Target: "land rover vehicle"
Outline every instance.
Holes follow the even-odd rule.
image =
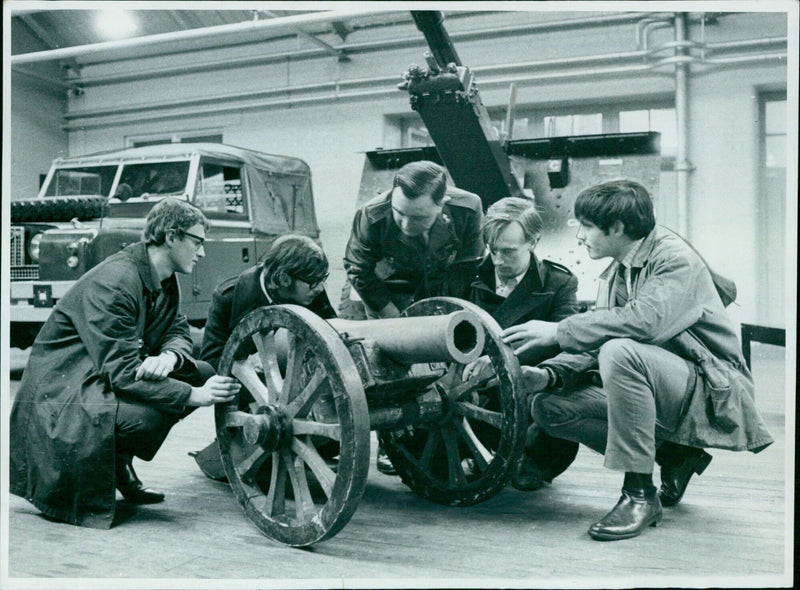
[[[55,304],[83,273],[125,246],[140,239],[146,215],[155,203],[168,196],[186,199],[204,212],[211,224],[205,244],[205,257],[199,260],[191,275],[180,275],[182,310],[193,325],[203,325],[213,289],[222,281],[257,263],[275,237],[292,232],[318,239],[319,231],[315,214],[309,166],[303,160],[220,144],[159,144],[54,160],[37,198],[11,201],[10,270],[10,298],[11,346],[28,347]]]

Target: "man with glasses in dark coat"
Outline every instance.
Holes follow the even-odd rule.
[[[81,526],[109,529],[115,517],[115,486],[129,503],[144,504],[164,501],[164,494],[145,487],[133,471],[132,456],[151,461],[174,424],[197,407],[232,401],[241,387],[234,379],[216,376],[209,364],[192,359],[192,343],[186,318],[179,313],[179,291],[176,273],[190,273],[204,252],[203,244],[208,223],[202,213],[181,199],[163,199],[152,208],[146,218],[142,241],[131,245],[103,261],[80,278],[56,305],[36,339],[11,411],[10,430],[10,491],[27,499],[49,517]]]

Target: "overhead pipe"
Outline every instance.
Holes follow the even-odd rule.
[[[285,17],[266,21],[253,21],[135,38],[11,56],[11,65],[36,61],[47,61],[92,54],[101,51],[162,44],[182,40],[200,38],[233,32],[263,30],[264,26],[253,27],[253,23],[278,23],[288,29],[296,28],[297,22],[286,22],[297,17]],[[635,12],[574,19],[561,20],[457,32],[450,35],[451,39],[462,41],[478,38],[482,39],[494,36],[518,35],[576,28],[633,22],[648,14]],[[421,37],[411,37],[369,42],[349,43],[332,46],[334,50],[353,53],[425,44]],[[294,51],[273,56],[255,56],[227,61],[210,62],[211,67],[223,67],[230,62],[232,67],[256,64],[273,58],[290,59],[317,57],[329,53],[322,49]],[[330,12],[314,14],[335,14],[335,17],[322,18],[312,22],[326,22],[348,18],[353,15],[343,12]],[[158,69],[156,75],[166,76],[187,71],[186,66]],[[104,77],[87,78],[87,82],[75,78],[74,83],[95,84],[107,80],[116,81],[117,75]],[[354,11],[360,17],[377,11]],[[240,27],[233,31],[227,30],[219,31],[225,27]],[[399,11],[386,11],[381,14],[391,14]],[[196,65],[209,68],[209,63]],[[209,35],[203,35],[202,31],[208,31]]]
[[[379,77],[347,80],[339,80],[303,85],[187,99],[168,102],[120,106],[104,109],[73,111],[64,115],[65,119],[96,117],[167,108],[181,108],[212,102],[242,100],[263,98],[279,94],[313,92],[341,88],[353,88],[395,83],[399,79],[396,75]],[[658,52],[660,48],[655,48],[647,52],[637,51],[526,62],[471,68],[475,74],[488,76],[516,70],[540,70],[550,68],[579,65],[584,66],[596,62],[633,61],[650,54]],[[604,69],[578,70],[571,72],[542,73],[533,76],[525,75],[519,77],[505,78],[497,82],[485,78],[481,80],[481,87],[501,83],[539,81],[596,75],[643,71],[674,63],[673,57],[658,62],[627,69]],[[778,44],[786,45],[786,37],[707,44],[707,49],[711,52]],[[786,54],[763,54],[734,58],[720,58],[713,61],[718,64],[778,59]],[[689,56],[683,56],[685,60],[697,60]]]
[[[236,34],[259,32],[284,28],[289,29],[299,26],[378,14],[391,14],[405,11],[369,10],[359,9],[357,10],[342,10],[318,12],[266,20],[254,20],[237,23],[185,30],[78,46],[20,54],[11,56],[11,65],[56,60],[103,52],[213,37]]]
[[[251,56],[200,63],[171,66],[144,71],[126,72],[68,79],[71,84],[83,87],[140,80],[174,75],[260,65],[302,59],[325,57],[328,53],[317,48],[262,56]],[[591,62],[646,58],[651,52],[640,50],[620,53],[536,61],[502,65],[471,67],[472,71],[477,74],[490,70],[502,70],[524,69],[535,67],[556,67],[568,65],[578,65]],[[340,45],[335,47],[351,55],[360,51],[388,49],[412,43],[424,45],[420,39],[395,39],[376,42]],[[708,51],[766,46],[777,44],[786,44],[786,37],[770,37],[761,39],[706,44],[704,48]],[[485,29],[482,34],[487,34],[498,29]]]
[[[239,95],[230,95],[214,97],[214,102],[224,101],[228,104],[206,107],[184,112],[168,112],[156,113],[151,111],[159,109],[172,108],[170,104],[157,104],[139,105],[135,107],[136,113],[127,108],[111,109],[71,115],[76,119],[92,117],[98,119],[90,122],[73,122],[61,126],[61,130],[70,131],[109,125],[137,123],[144,121],[166,120],[196,116],[206,116],[247,110],[330,103],[342,100],[353,100],[399,95],[395,85],[384,89],[343,93],[335,91],[331,94],[307,97],[295,97],[269,101],[260,101],[247,104],[230,104]],[[565,72],[553,72],[530,75],[510,76],[481,80],[481,87],[506,86],[512,82],[517,84],[544,82],[567,79],[592,78],[603,76],[624,75],[653,72],[655,66],[644,64],[606,68],[594,68]],[[768,55],[744,56],[735,63],[756,62],[775,59],[785,61],[786,53]],[[297,88],[291,87],[267,91],[271,95],[293,93]],[[304,86],[306,90],[330,88],[336,83],[322,83],[324,84]],[[123,114],[130,113],[129,117],[107,118],[116,114]],[[209,103],[210,98],[200,102]]]

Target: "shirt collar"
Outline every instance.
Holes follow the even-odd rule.
[[[626,268],[630,268],[643,243],[646,238],[640,238],[632,243],[631,247],[627,253],[619,263],[619,265]]]

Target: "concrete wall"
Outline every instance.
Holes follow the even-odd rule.
[[[71,98],[68,113],[79,118],[69,120],[69,154],[122,147],[128,137],[146,134],[214,130],[222,133],[226,143],[299,157],[310,163],[323,242],[334,266],[328,292],[335,303],[343,278],[341,262],[363,164],[363,152],[383,145],[388,133],[383,117],[410,112],[406,95],[393,88],[410,62],[422,63],[423,44],[367,53],[353,52],[351,62],[340,63],[330,56],[184,74],[148,78],[147,73],[169,65],[222,61],[260,53],[276,54],[314,46],[307,41],[289,40],[106,63],[84,64],[83,74],[88,77],[142,72],[138,80],[88,86],[84,95]],[[757,97],[760,88],[786,89],[787,77],[785,63],[758,61],[735,67],[693,66],[689,97],[689,158],[694,167],[689,184],[689,236],[716,269],[737,281],[741,306],[732,310],[738,321],[763,322],[767,316],[758,308],[755,284],[759,265],[755,219],[759,203]],[[481,95],[486,106],[503,106],[507,99],[509,75],[539,76],[555,69],[522,67],[510,72],[490,69],[512,63],[636,51],[636,24],[628,23],[609,27],[567,28],[520,36],[498,35],[480,40],[455,40],[462,61],[477,70]],[[517,105],[554,106],[609,101],[661,99],[674,93],[673,69],[670,65],[612,76],[598,70],[610,63],[583,66],[581,75],[557,80],[537,79],[518,82]],[[700,29],[696,23],[690,27],[691,39],[715,42],[785,36],[788,28],[785,13],[751,13],[724,16]],[[446,23],[451,36],[463,31],[516,24],[580,18],[590,13],[513,13],[449,19]],[[347,38],[347,43],[404,37],[422,37],[410,24],[379,31],[356,31]],[[660,221],[674,226],[677,207],[672,179],[667,179],[659,205]],[[336,90],[325,88],[312,90],[302,87],[329,81],[349,82],[367,79],[374,81]],[[656,29],[648,40],[650,47],[672,40],[673,30]],[[294,91],[264,96],[230,96],[288,87]],[[106,112],[124,105],[149,105],[136,112]],[[163,103],[193,98],[194,103],[165,108]],[[342,41],[334,36],[322,39],[336,46]],[[55,141],[47,158],[59,155]],[[36,153],[36,145],[27,145],[25,152]],[[31,104],[40,96],[29,90]]]
[[[67,106],[67,92],[66,88],[43,81],[39,78],[12,71],[10,105],[10,140],[13,146],[10,150],[10,181],[12,198],[27,198],[37,196],[39,187],[39,175],[47,172],[53,158],[68,155],[68,133],[61,129],[62,118]],[[13,30],[12,45],[14,52],[40,51],[45,48],[32,37],[26,29],[21,28]],[[49,63],[30,69],[42,76],[57,78],[60,74],[57,64]]]

